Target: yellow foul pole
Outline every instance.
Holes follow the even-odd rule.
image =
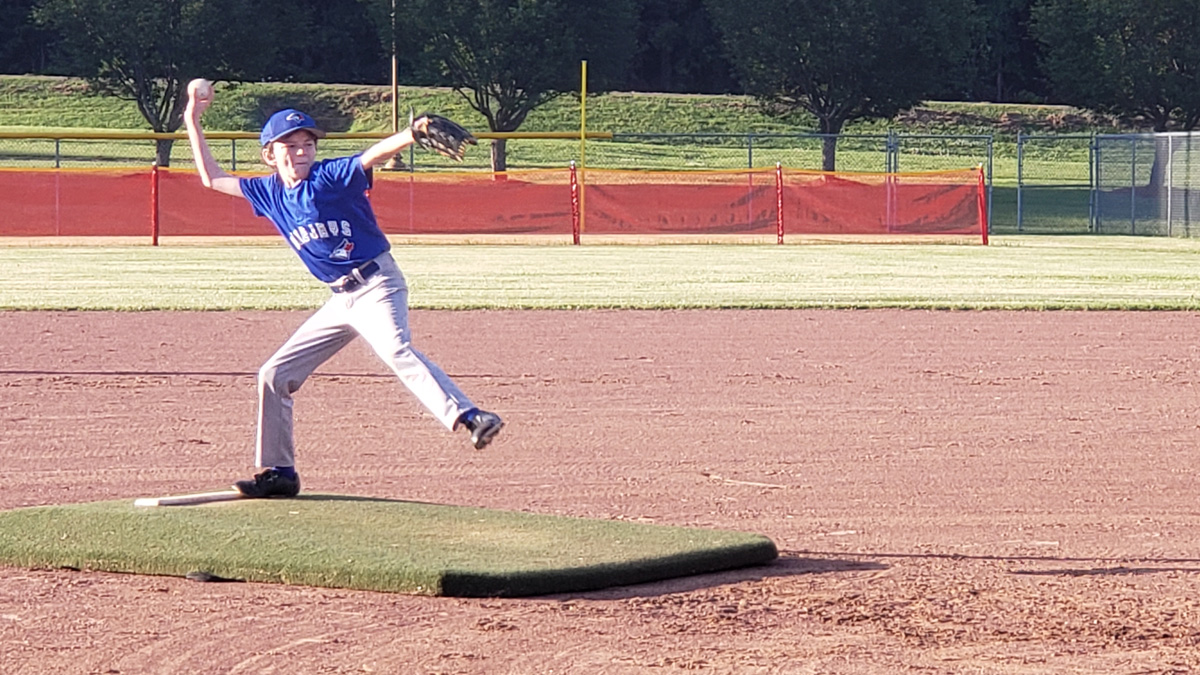
[[[587,85],[587,61],[582,59],[581,64],[580,125],[580,167],[578,175],[579,219],[580,231],[584,231],[586,212],[585,208],[586,138],[586,107]]]
[[[395,15],[396,9],[396,0],[392,0],[390,17],[391,25],[391,88],[392,108],[391,110],[392,134],[397,134],[400,130],[398,126],[399,122],[398,101],[398,59],[397,52]]]
[[[396,10],[396,0],[392,0],[390,14],[391,40],[391,133],[396,134],[400,131],[399,127],[398,96],[398,65],[395,16]],[[397,165],[396,157],[392,155],[383,166],[384,169],[395,170]]]

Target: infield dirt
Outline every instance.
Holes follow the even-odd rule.
[[[728,673],[1179,673],[1200,669],[1200,509],[1196,471],[1200,433],[1200,313],[867,311],[413,311],[414,343],[441,364],[476,401],[506,416],[502,438],[482,453],[436,424],[360,341],[320,370],[296,396],[299,469],[309,490],[557,514],[755,531],[773,538],[782,556],[773,566],[576,595],[509,600],[468,600],[52,570],[0,569],[0,662],[5,673],[668,673],[694,670]],[[0,313],[0,509],[219,489],[252,472],[256,369],[308,313]]]

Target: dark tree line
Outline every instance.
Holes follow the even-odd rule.
[[[35,0],[5,0],[0,6],[0,73],[13,74],[48,74],[56,72],[61,66],[55,54],[55,32],[38,26],[33,20],[32,11]]]
[[[1193,129],[1200,123],[1200,0],[889,0],[412,0],[92,0],[6,0],[0,7],[0,71],[74,75],[135,102],[154,131],[172,131],[179,127],[184,83],[193,78],[358,83],[388,83],[394,43],[402,83],[451,86],[485,117],[492,131],[516,131],[532,109],[577,89],[579,60],[589,62],[589,91],[621,90],[752,94],[767,110],[784,115],[805,113],[822,133],[836,134],[856,119],[886,118],[929,99],[1062,103],[1145,118],[1158,130]],[[493,167],[504,169],[503,141],[493,144]],[[834,169],[833,143],[826,150],[825,168]]]
[[[872,0],[840,0],[834,4],[825,0],[706,0],[718,25],[722,27],[725,42],[739,79],[750,93],[784,113],[803,110],[817,120],[817,131],[825,135],[823,169],[835,170],[836,137],[850,121],[871,118],[889,118],[921,101],[946,83],[943,76],[964,63],[963,56],[969,53],[972,0],[910,0],[900,3]]]
[[[288,17],[258,34],[256,42],[275,54],[263,71],[263,78],[282,81],[381,84],[390,81],[390,0],[262,0],[253,4],[261,16]],[[680,93],[742,93],[746,89],[737,77],[721,35],[704,0],[634,0],[630,3],[591,2],[594,11],[611,15],[631,9],[634,32],[624,68],[613,84],[614,89]],[[973,49],[939,93],[942,98],[1028,102],[1048,99],[1052,94],[1037,62],[1038,49],[1029,29],[1031,8],[1035,0],[973,0],[979,24],[957,28],[972,39]],[[0,3],[0,73],[21,74],[86,75],[64,50],[63,33],[71,28],[44,24],[35,17],[34,8],[49,5],[75,12],[124,12],[134,3],[124,0],[101,3],[73,2],[69,0],[5,0]],[[493,3],[448,0],[434,6],[397,0],[396,40],[402,84],[441,84],[437,64],[430,63],[427,47],[416,33],[417,22],[442,13],[468,13]],[[288,44],[276,44],[276,28],[285,22],[304,28],[304,35]],[[747,19],[774,17],[776,12],[758,13],[751,2],[745,12]],[[200,0],[172,2],[186,10],[208,4]],[[529,45],[513,44],[496,48],[519,50]],[[228,44],[213,44],[214,50],[224,50]]]

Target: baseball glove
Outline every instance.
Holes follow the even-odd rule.
[[[466,144],[477,145],[477,140],[473,135],[459,124],[447,118],[434,114],[424,113],[415,120],[428,120],[423,129],[419,131],[414,124],[410,123],[414,139],[421,147],[431,150],[456,161],[462,161]]]

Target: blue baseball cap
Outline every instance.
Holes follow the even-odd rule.
[[[264,125],[260,135],[260,145],[265,146],[297,130],[303,129],[308,131],[318,138],[325,138],[325,132],[318,128],[316,122],[308,115],[296,109],[284,109],[273,114]]]

